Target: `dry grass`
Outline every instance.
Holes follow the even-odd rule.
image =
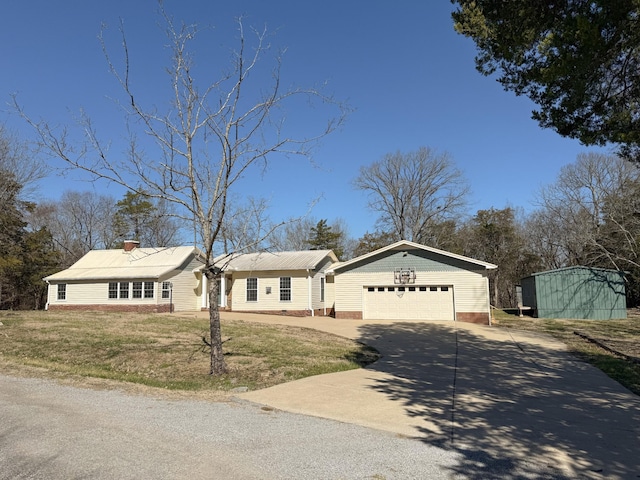
[[[637,358],[640,362],[640,318],[632,312],[627,319],[619,320],[578,320],[556,319],[540,319],[528,317],[521,318],[497,309],[495,319],[495,323],[500,327],[540,332],[548,334],[564,342],[570,352],[585,361],[592,364],[636,394],[640,395],[640,365],[623,357],[610,352],[578,336],[574,332],[580,332],[623,354]]]
[[[310,329],[227,320],[222,324],[223,336],[231,338],[223,345],[230,373],[221,377],[209,377],[209,357],[202,339],[208,332],[208,320],[194,316],[125,314],[93,312],[0,312],[0,360],[5,371],[37,373],[64,378],[103,379],[178,391],[227,392],[236,387],[243,386],[253,390],[308,376],[357,368],[378,359],[377,353],[368,347],[344,338]]]

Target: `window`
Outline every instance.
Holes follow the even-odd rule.
[[[415,292],[416,288],[414,287],[409,287],[409,291],[411,292]]]
[[[425,286],[421,286],[420,288],[419,286],[419,291],[424,292],[428,291],[427,290],[427,287]]]
[[[162,283],[162,289],[161,298],[164,299],[169,299],[172,286],[171,282],[167,281],[163,282]]]
[[[108,298],[111,299],[129,299],[129,282],[109,282],[108,287]]]
[[[404,292],[405,291],[405,287],[398,287],[398,291],[400,292]]]
[[[368,287],[368,291],[370,292],[374,292],[375,290],[375,288],[373,287]]]
[[[391,292],[395,291],[395,287],[389,287],[388,286],[387,291]]]
[[[144,282],[144,298],[154,298],[154,282]]]
[[[437,291],[437,287],[430,287],[430,291],[435,292],[433,291]]]
[[[383,287],[378,287],[378,292],[384,292],[385,288]]]
[[[447,287],[441,287],[440,291],[441,290],[442,292],[446,292],[450,289]]]
[[[280,277],[280,301],[291,301],[291,277]]]
[[[142,288],[143,282],[133,282],[132,291],[132,298],[137,299],[142,298]]]
[[[246,301],[257,301],[258,293],[258,278],[247,278],[246,283]]]
[[[323,302],[324,302],[325,298],[325,279],[323,276],[320,280],[320,301]]]
[[[58,284],[57,289],[57,300],[66,300],[66,284]]]

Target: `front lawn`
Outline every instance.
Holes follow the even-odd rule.
[[[0,363],[4,370],[27,371],[65,378],[96,378],[127,382],[165,389],[199,391],[228,391],[237,387],[258,389],[308,376],[354,369],[375,361],[379,356],[374,350],[351,340],[305,328],[236,321],[223,321],[224,350],[230,374],[220,377],[209,377],[209,356],[201,338],[208,333],[208,319],[187,315],[154,315],[90,312],[0,312]]]

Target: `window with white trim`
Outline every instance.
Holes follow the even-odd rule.
[[[143,282],[132,282],[132,298],[137,299],[138,299],[142,298],[143,286]]]
[[[129,299],[129,282],[108,282],[108,299]]]
[[[280,277],[280,301],[291,301],[291,277]]]
[[[246,301],[250,301],[255,302],[258,298],[258,279],[254,277],[251,277],[246,279]]]
[[[67,284],[58,284],[57,287],[57,300],[66,300],[66,288]]]
[[[163,281],[165,282],[162,282],[162,291],[161,295],[162,299],[169,299],[172,286],[171,282],[167,281]]]
[[[144,282],[144,298],[154,298],[154,282]]]
[[[322,277],[320,279],[320,301],[323,302],[325,301],[325,279],[326,278]]]

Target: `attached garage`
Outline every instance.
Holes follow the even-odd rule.
[[[392,285],[392,286],[373,286],[365,287],[363,293],[364,298],[363,319],[389,319],[442,320],[455,320],[453,286]]]
[[[447,320],[489,324],[490,318],[488,271],[498,267],[488,263],[407,241],[401,241],[346,262],[335,264],[327,271],[327,282],[333,293],[333,310],[336,318],[363,319],[384,319],[410,321]]]

